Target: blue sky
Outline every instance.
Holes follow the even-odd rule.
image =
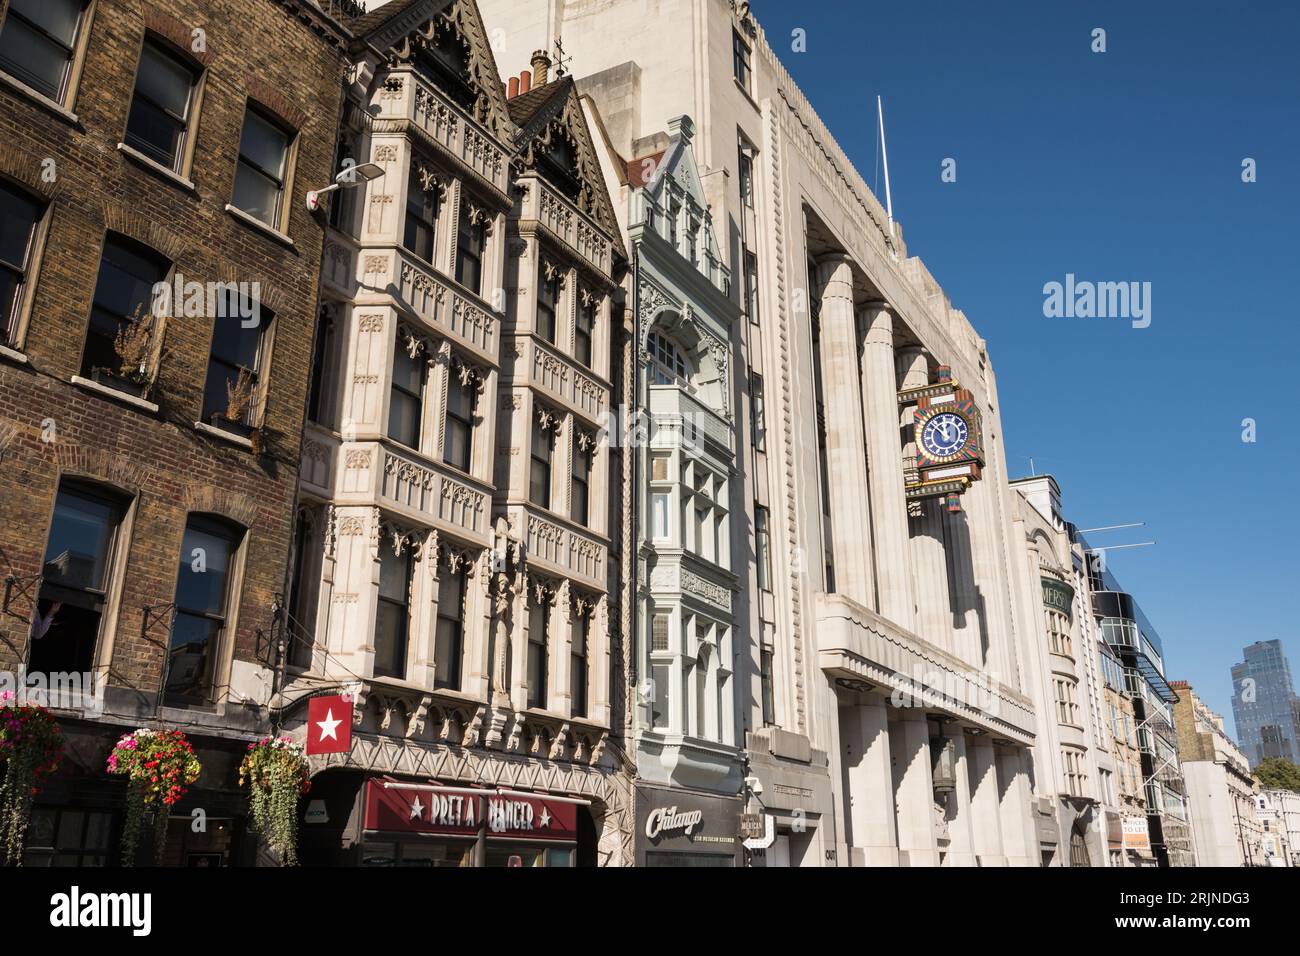
[[[999,383],[1006,448],[1013,476],[1029,472],[1029,456],[1060,483],[1067,515],[1081,528],[1145,520],[1147,527],[1090,537],[1095,545],[1157,540],[1157,546],[1109,553],[1110,567],[1141,604],[1164,641],[1169,677],[1186,680],[1231,723],[1229,668],[1246,643],[1280,637],[1295,670],[1300,670],[1300,640],[1292,609],[1300,590],[1300,489],[1297,300],[1300,256],[1300,3],[919,2],[892,4],[755,0],[752,6],[768,37],[870,186],[877,181],[876,93],[884,97],[894,211],[909,244],[986,339]],[[1044,285],[1069,273],[1082,280],[1151,282],[1151,325],[1139,330],[1125,319],[1043,317]],[[807,31],[807,53],[791,52],[789,38],[796,27]],[[939,179],[944,158],[956,159],[956,183]],[[1242,160],[1256,160],[1257,182],[1242,183]],[[1092,53],[1092,30],[1106,30],[1106,53]],[[1255,419],[1257,442],[1242,442],[1244,418]]]

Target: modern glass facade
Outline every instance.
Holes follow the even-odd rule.
[[[1263,760],[1274,757],[1300,762],[1300,723],[1297,719],[1298,706],[1289,665],[1278,640],[1258,641],[1243,649],[1243,661],[1234,665],[1231,670],[1233,686],[1232,702],[1234,719],[1241,747],[1253,767]]]

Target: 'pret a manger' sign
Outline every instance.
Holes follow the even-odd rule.
[[[488,837],[521,837],[540,840],[572,841],[576,839],[576,804],[550,799],[544,795],[486,792],[478,794],[466,789],[430,787],[390,781],[370,780],[366,788],[365,828],[369,830],[413,832],[467,836],[474,836],[485,821]]]

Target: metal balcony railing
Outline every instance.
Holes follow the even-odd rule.
[[[323,12],[338,21],[345,22],[358,18],[367,12],[365,7],[356,0],[312,0]]]

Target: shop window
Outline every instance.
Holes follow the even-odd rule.
[[[110,812],[63,808],[34,807],[32,811],[27,831],[23,865],[30,867],[107,867],[117,847],[113,839],[113,816]]]
[[[112,565],[126,501],[88,486],[65,481],[60,487],[55,504],[44,557],[41,586],[27,664],[29,673],[86,673],[93,670],[113,571]]]
[[[219,655],[226,632],[232,573],[242,531],[218,518],[194,514],[187,523],[183,539],[175,591],[175,604],[165,690],[165,703],[176,706],[206,705],[213,702]]]

